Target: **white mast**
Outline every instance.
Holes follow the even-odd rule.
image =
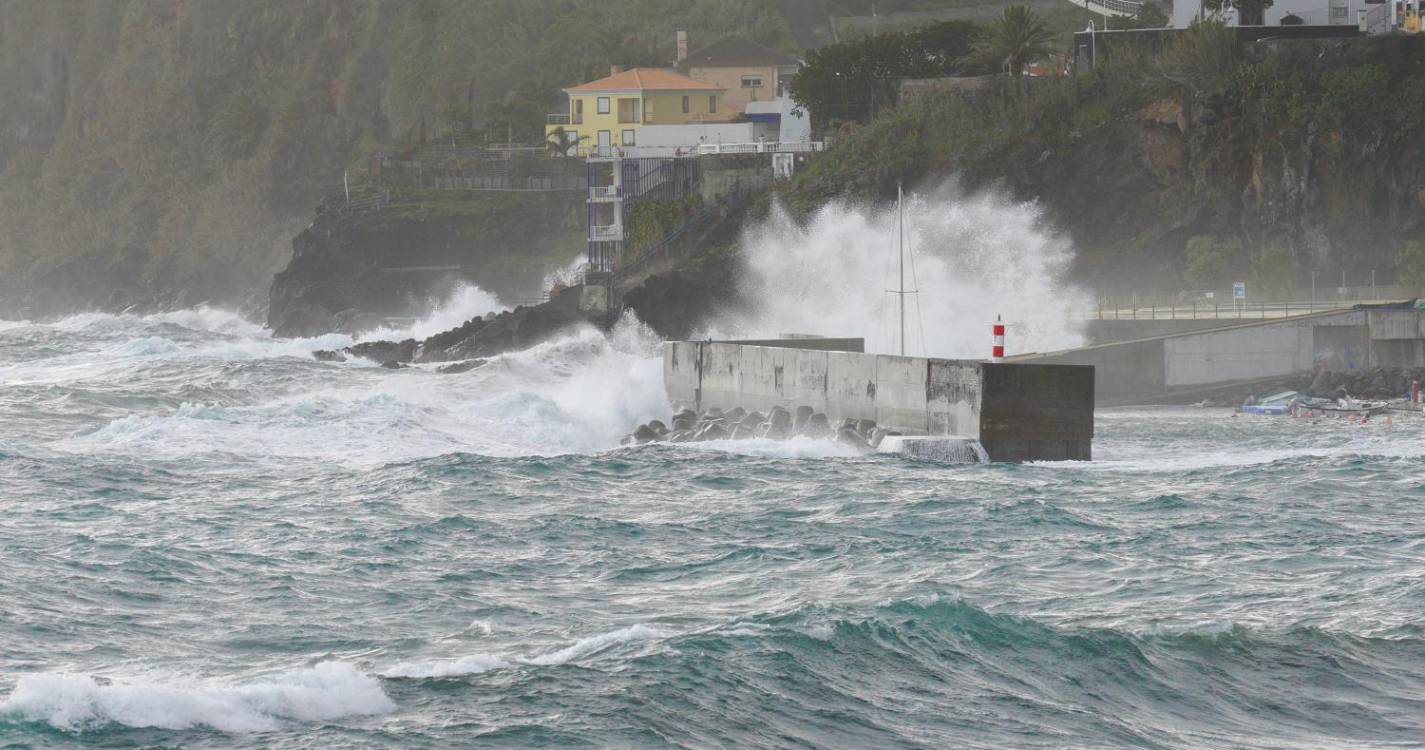
[[[898,265],[899,287],[898,291],[900,328],[900,355],[905,356],[905,307],[904,302],[905,298],[904,259],[904,218],[902,185],[898,182]]]

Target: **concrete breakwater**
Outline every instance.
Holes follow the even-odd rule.
[[[898,435],[941,436],[978,440],[992,461],[1090,460],[1093,428],[1094,368],[1074,365],[1031,365],[869,354],[828,348],[860,349],[844,340],[782,339],[756,342],[668,342],[663,349],[664,379],[669,401],[700,416],[717,409],[723,414],[735,409],[769,415],[776,411],[794,415],[804,410],[823,415],[827,430],[841,439],[842,427],[864,424]],[[857,430],[869,445],[874,434]]]
[[[677,443],[718,440],[763,439],[783,440],[798,437],[817,439],[833,439],[839,443],[864,452],[872,451],[887,437],[901,433],[876,426],[873,420],[848,418],[833,426],[827,415],[808,406],[797,407],[795,411],[777,405],[765,414],[736,406],[726,411],[714,406],[700,413],[686,407],[673,415],[668,426],[658,419],[640,426],[624,440],[625,445],[664,441]]]

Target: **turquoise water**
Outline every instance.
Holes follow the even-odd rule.
[[[1101,411],[1093,464],[955,467],[846,455],[825,442],[618,449],[620,433],[663,410],[653,341],[631,324],[608,337],[586,330],[462,375],[314,362],[307,352],[343,343],[340,337],[282,343],[226,312],[197,310],[152,317],[86,315],[47,325],[0,322],[0,743],[0,747],[367,747],[1306,748],[1425,747],[1425,422],[1359,425],[1231,416],[1226,410]]]

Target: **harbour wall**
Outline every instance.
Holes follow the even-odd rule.
[[[725,342],[668,342],[664,349],[664,378],[670,402],[700,411],[711,408],[767,411],[777,405],[793,410],[803,405],[826,414],[833,423],[846,419],[870,419],[885,428],[917,435],[952,435],[979,439],[992,461],[1061,460],[1090,460],[1093,425],[1093,368],[1065,365],[1029,365],[870,354],[797,348],[797,340],[789,340],[772,347]]]
[[[1380,367],[1425,367],[1425,310],[1403,308],[1358,308],[1253,322],[1211,330],[1152,337],[1050,353],[1016,356],[1011,361],[1028,364],[1068,364],[1091,365],[1097,369],[1096,394],[1099,403],[1110,405],[1210,392],[1212,388],[1309,372],[1316,368],[1345,372]]]

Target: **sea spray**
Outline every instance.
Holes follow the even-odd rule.
[[[125,453],[137,450],[155,456],[330,460],[362,466],[464,452],[498,456],[580,453],[613,449],[630,425],[668,414],[656,335],[629,314],[606,333],[584,324],[529,349],[496,356],[474,371],[448,376],[431,367],[391,371],[358,362],[320,365],[302,353],[301,378],[255,391],[253,374],[220,364],[286,349],[306,340],[276,341],[264,337],[238,338],[188,347],[143,336],[107,345],[129,357],[99,371],[26,362],[0,367],[16,374],[17,379],[60,385],[112,377],[142,358],[145,373],[158,380],[172,363],[213,368],[216,384],[208,391],[222,401],[183,401],[170,410],[128,414],[52,444],[58,450],[83,453]]]
[[[1096,417],[1096,462],[968,469],[881,457],[856,458],[707,444],[616,448],[617,436],[641,419],[665,414],[652,338],[631,322],[609,334],[584,327],[461,374],[315,361],[264,336],[206,331],[228,325],[198,315],[185,328],[147,315],[94,321],[78,330],[27,324],[0,331],[0,564],[0,743],[26,747],[344,748],[525,747],[1060,747],[1416,747],[1425,732],[1425,596],[1420,582],[1425,421],[1400,413],[1392,424],[1234,418],[1228,409],[1109,410]],[[306,672],[332,660],[348,666],[327,677]],[[133,345],[154,336],[178,347]]]
[[[422,339],[453,329],[474,318],[504,311],[510,307],[496,296],[473,284],[462,283],[457,285],[440,300],[434,302],[431,312],[403,327],[384,327],[361,333],[358,338],[362,340],[387,340]]]
[[[949,183],[927,193],[909,193],[905,202],[905,288],[919,293],[906,296],[906,353],[918,355],[978,358],[988,355],[990,326],[998,314],[1010,325],[1009,353],[1058,349],[1083,344],[1082,331],[1069,312],[1085,303],[1084,293],[1065,282],[1064,273],[1073,253],[1071,243],[1045,228],[1039,208],[1033,204],[1017,203],[995,193],[967,194]],[[719,315],[708,328],[715,334],[763,337],[792,333],[866,337],[868,351],[894,353],[901,348],[895,291],[901,287],[897,279],[897,213],[894,206],[869,207],[833,201],[801,226],[778,208],[765,223],[748,230],[743,239],[742,291],[751,308]]]

